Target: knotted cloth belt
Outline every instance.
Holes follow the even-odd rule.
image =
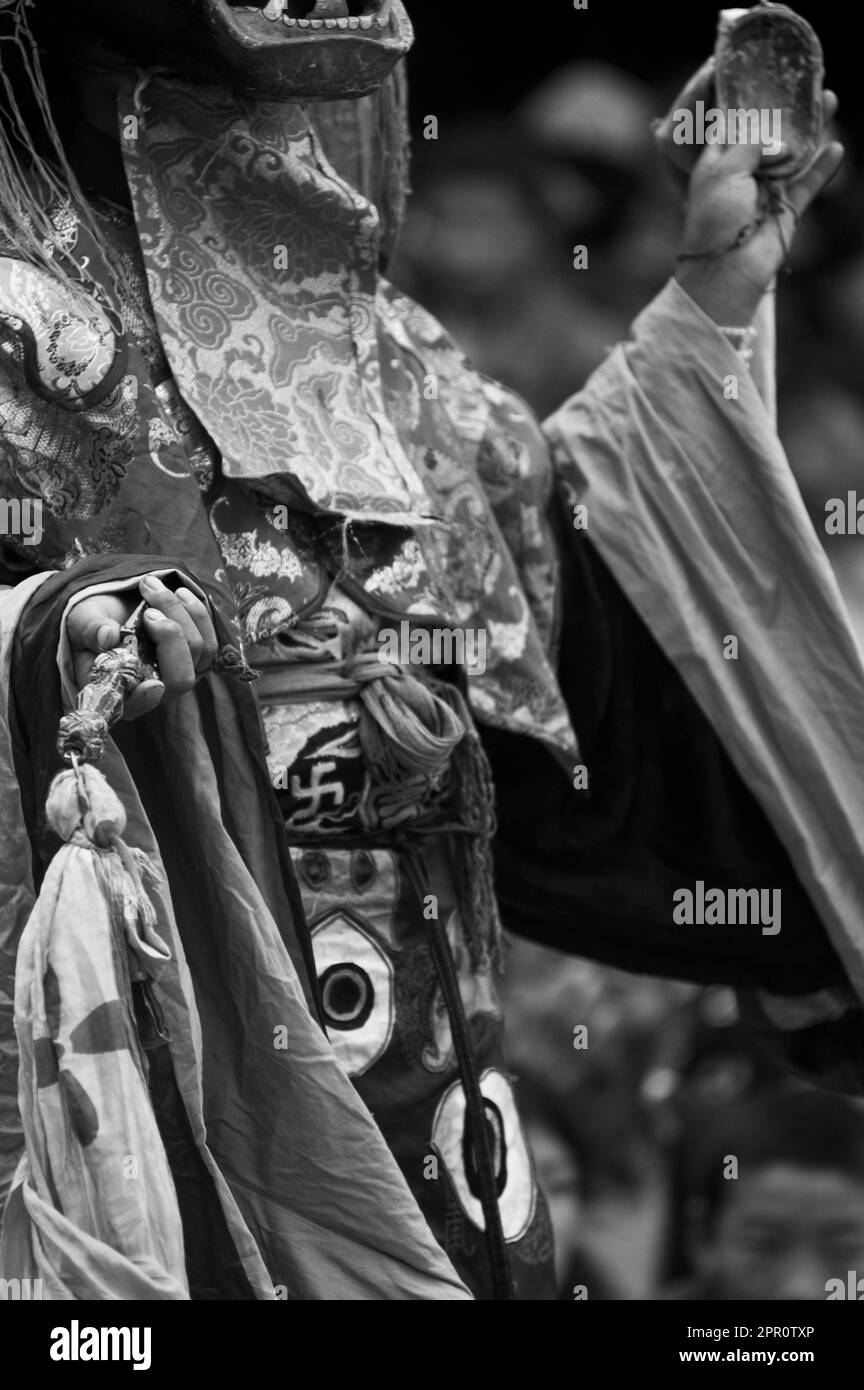
[[[385,828],[424,834],[455,834],[457,891],[472,962],[478,967],[500,958],[500,927],[492,884],[491,841],[495,830],[493,785],[488,761],[464,698],[456,686],[427,676],[421,679],[406,667],[380,659],[377,649],[332,662],[298,660],[289,666],[263,671],[255,687],[264,704],[356,699],[360,706],[359,736],[366,764],[385,793],[376,800],[376,809]],[[455,810],[454,819],[425,822],[421,817],[423,797],[429,787],[439,789],[448,770],[452,779],[451,800]]]

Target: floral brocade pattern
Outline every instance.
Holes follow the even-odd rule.
[[[134,93],[137,137],[123,148],[158,332],[180,391],[220,450],[225,496],[211,514],[233,591],[241,591],[270,589],[270,616],[283,623],[299,615],[297,580],[273,559],[291,541],[263,516],[269,502],[330,513],[351,526],[352,574],[375,604],[451,624],[486,629],[488,643],[487,669],[470,673],[471,702],[482,718],[541,737],[566,760],[576,744],[552,670],[558,574],[546,517],[552,480],[547,449],[535,420],[516,397],[478,376],[435,320],[379,278],[380,224],[376,207],[344,181],[328,162],[307,110],[300,106],[240,105],[220,92],[152,78]],[[261,502],[257,524],[239,502],[237,483],[254,490]]]
[[[152,79],[127,96],[137,115],[137,138],[125,142],[124,155],[154,310],[163,346],[182,393],[220,449],[225,476],[261,479],[289,472],[308,500],[321,507],[372,520],[387,517],[410,524],[427,510],[427,498],[382,407],[375,328],[378,216],[373,206],[351,191],[330,171],[303,108],[259,104],[242,108],[229,93]]]
[[[118,346],[116,332],[106,313],[91,296],[75,304],[59,295],[57,284],[47,272],[8,256],[0,255],[0,319],[26,342],[31,360],[28,364],[47,392],[72,409],[100,386],[113,366]]]
[[[219,557],[200,498],[208,465],[212,473],[212,446],[165,376],[167,368],[148,316],[142,271],[138,270],[142,300],[123,302],[116,311],[104,254],[67,204],[48,209],[57,232],[57,245],[88,270],[72,294],[65,281],[16,260],[14,248],[5,245],[0,256],[0,492],[6,504],[1,548],[4,565],[62,570],[86,555],[152,553],[183,555],[215,592]],[[136,283],[134,259],[121,242],[114,246],[123,256],[128,285]],[[114,244],[121,232],[104,218],[104,239]],[[39,526],[23,527],[38,502]],[[127,217],[126,239],[134,247],[135,229]]]
[[[542,739],[563,761],[572,761],[577,746],[553,671],[558,574],[547,517],[552,472],[546,443],[531,413],[511,393],[481,378],[434,319],[378,276],[378,211],[331,170],[302,108],[257,106],[241,118],[219,93],[148,82],[136,150],[126,154],[138,225],[99,213],[116,262],[121,261],[131,293],[114,314],[105,259],[81,225],[64,218],[64,242],[89,269],[83,297],[93,301],[80,329],[57,339],[51,378],[41,375],[31,339],[42,322],[60,323],[70,297],[57,282],[49,287],[59,303],[15,321],[0,295],[0,477],[7,497],[40,497],[45,504],[44,533],[36,546],[6,537],[6,550],[39,567],[62,568],[94,552],[181,554],[267,662],[279,662],[278,638],[316,611],[331,580],[347,573],[380,619],[417,618],[486,632],[486,670],[469,670],[469,703],[480,720]],[[285,270],[273,273],[273,245],[285,249]],[[311,533],[301,543],[295,523],[304,518]]]

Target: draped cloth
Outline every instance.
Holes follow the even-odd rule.
[[[331,167],[304,106],[243,102],[230,92],[147,76],[120,103],[133,114],[123,152],[160,340],[183,397],[221,450],[223,474],[255,481],[276,497],[339,511],[350,519],[413,525],[431,517],[430,502],[383,403],[375,307],[382,224],[377,208]]]
[[[79,830],[51,863],[19,946],[15,986],[16,1033],[19,1045],[19,1099],[27,1146],[15,1176],[6,1239],[9,1249],[18,1243],[23,1266],[42,1282],[44,1295],[56,1299],[188,1299],[180,1214],[171,1174],[148,1093],[145,1066],[133,1025],[125,936],[118,939],[118,917],[132,898],[115,850],[98,850]]]
[[[301,982],[303,959],[294,932],[294,904],[279,873],[278,812],[266,787],[263,749],[252,693],[214,677],[156,717],[118,731],[101,767],[127,812],[126,842],[154,859],[162,887],[151,891],[159,933],[171,956],[158,975],[158,995],[177,1083],[201,1160],[231,1239],[235,1259],[256,1298],[346,1299],[469,1298],[424,1221],[376,1126],[336,1060]],[[7,1043],[0,1093],[5,1189],[16,1166],[3,1226],[2,1277],[39,1275],[57,1297],[186,1297],[169,1183],[133,1053],[120,1036],[131,1026],[127,1011],[117,1007],[117,977],[107,956],[105,924],[64,913],[62,934],[48,931],[57,871],[44,867],[54,849],[38,811],[58,759],[52,744],[68,669],[57,670],[62,622],[70,602],[98,582],[120,589],[154,564],[133,556],[106,571],[104,561],[84,562],[79,572],[24,581],[0,600],[0,665],[21,673],[0,716],[0,761],[11,796],[5,800],[0,883],[3,958],[2,999],[7,1009],[17,947],[20,951],[15,1009],[21,1061],[17,1094],[8,1092],[17,1061]],[[62,1042],[76,1079],[64,1094],[75,1101],[47,1132],[42,1119],[57,1099],[57,1084],[37,1045],[48,1034]],[[168,1224],[146,1236],[134,1227],[148,1193]],[[116,1168],[120,1156],[154,1166],[138,1188]],[[51,981],[45,942],[60,989],[60,1022],[49,1022]],[[223,806],[216,767],[230,770],[231,807]],[[38,877],[43,878],[41,903],[24,927]],[[119,1045],[90,1054],[87,1033]],[[88,1176],[99,1184],[99,1213],[90,1209]],[[81,1133],[63,1151],[72,1114]]]
[[[588,509],[591,540],[716,731],[739,775],[764,809],[821,919],[860,999],[864,997],[864,753],[864,661],[843,601],[766,410],[738,355],[674,280],[636,322],[631,343],[618,346],[593,378],[590,389],[569,401],[546,423],[560,480]],[[723,385],[734,376],[739,398],[727,400]],[[723,652],[727,637],[737,640],[737,658]]]

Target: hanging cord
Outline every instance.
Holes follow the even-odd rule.
[[[457,891],[465,910],[466,941],[474,969],[501,966],[501,927],[494,894],[491,844],[495,829],[493,781],[490,766],[461,691],[443,680],[421,680],[403,667],[379,661],[377,652],[364,652],[339,664],[347,679],[355,685],[361,707],[359,734],[367,764],[375,773],[374,808],[382,824],[390,828],[402,826],[419,834],[455,834]],[[428,826],[421,822],[421,784],[441,789],[446,773],[452,778],[448,799],[458,810],[451,823],[437,818]]]
[[[442,682],[432,682],[436,697],[451,706],[464,726],[465,734],[454,754],[451,764],[454,784],[452,798],[458,809],[458,821],[438,828],[455,835],[455,864],[457,891],[465,912],[464,923],[469,954],[473,969],[503,969],[503,936],[494,889],[492,843],[496,828],[494,782],[490,765],[463,695],[456,687]]]
[[[0,0],[0,96],[4,108],[0,122],[0,241],[6,241],[26,263],[49,274],[88,316],[93,310],[81,285],[82,269],[66,249],[52,215],[64,217],[70,210],[100,249],[105,241],[90,205],[70,165],[52,113],[37,43],[27,17],[33,0]],[[14,49],[35,105],[51,154],[43,158],[22,111],[4,59],[3,49]],[[128,275],[109,249],[103,251],[111,291],[120,305],[129,292]]]
[[[494,1301],[513,1301],[516,1294],[501,1218],[495,1171],[484,1102],[457,974],[444,924],[434,918],[428,922],[429,942],[450,1024],[452,1039],[466,1100],[465,1133],[468,1147],[473,1158],[485,1228],[484,1234],[489,1260]],[[406,857],[407,868],[422,899],[428,887],[416,856],[409,853]]]
[[[704,260],[715,261],[738,249],[749,242],[764,225],[769,216],[774,216],[783,253],[782,272],[789,273],[791,246],[787,240],[780,215],[784,210],[792,214],[796,227],[800,217],[800,212],[785,195],[780,184],[775,181],[767,180],[760,184],[764,209],[754,222],[746,224],[741,228],[732,242],[725,247],[712,251],[682,252],[676,256],[676,262]]]

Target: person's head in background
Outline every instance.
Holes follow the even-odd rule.
[[[829,1279],[847,1280],[848,1271],[864,1272],[864,1112],[837,1096],[805,1090],[757,1098],[728,1116],[710,1152],[693,1215],[693,1252],[698,1284],[697,1298],[720,1300],[825,1300]]]

